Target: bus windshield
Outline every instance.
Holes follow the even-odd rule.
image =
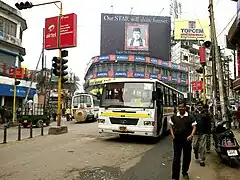
[[[102,93],[102,97],[100,106],[103,107],[123,107],[144,108],[153,108],[152,95],[153,87],[153,83],[132,82],[123,82],[121,83],[112,83],[106,84],[104,88]]]
[[[91,96],[87,95],[77,95],[73,97],[73,100],[72,104],[73,108],[85,107],[86,106],[91,106],[93,105],[91,100]]]

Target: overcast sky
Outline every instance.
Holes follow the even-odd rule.
[[[78,47],[69,49],[69,65],[73,72],[75,72],[82,80],[85,72],[87,62],[89,62],[90,58],[100,54],[100,13],[130,13],[132,6],[133,8],[132,14],[145,15],[158,15],[164,7],[164,9],[160,15],[169,16],[169,8],[170,0],[148,0],[147,2],[142,0],[74,0],[63,0],[63,14],[74,13],[78,14]],[[36,7],[26,10],[22,10],[22,16],[27,20],[28,28],[23,35],[23,45],[26,49],[26,53],[24,64],[26,66],[30,69],[35,69],[39,57],[41,52],[42,44],[42,30],[45,24],[45,18],[55,16],[59,14],[58,8],[54,4],[40,7]],[[225,28],[228,23],[237,12],[237,4],[229,0],[214,0],[216,26],[218,34]],[[182,18],[187,19],[209,19],[208,6],[209,0],[181,0],[183,11]],[[46,51],[47,59],[47,66],[50,67],[52,57],[58,55],[57,51],[53,50]],[[219,37],[219,42],[221,45],[225,44],[224,39],[224,35],[228,32],[229,26]],[[17,2],[21,2],[18,0],[2,0],[12,6]],[[47,2],[50,0],[32,0],[33,4],[43,2]],[[110,8],[112,4],[114,8]]]

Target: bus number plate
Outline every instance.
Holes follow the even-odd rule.
[[[121,126],[119,127],[119,131],[127,131],[127,127]]]

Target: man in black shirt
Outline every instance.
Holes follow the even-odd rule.
[[[194,149],[195,158],[198,159],[200,153],[200,164],[201,166],[205,166],[205,159],[207,140],[207,136],[210,134],[211,130],[211,118],[208,112],[208,105],[203,105],[203,109],[201,108],[197,108],[202,110],[197,114],[196,114],[195,118],[197,122],[196,130],[196,134],[194,137],[193,149]]]
[[[174,157],[172,167],[172,179],[175,180],[179,180],[180,178],[180,174],[181,154],[183,150],[183,152],[182,174],[185,179],[189,179],[188,174],[188,172],[191,160],[192,141],[196,128],[196,122],[193,117],[193,116],[187,113],[186,111],[186,107],[184,102],[180,102],[178,108],[179,112],[173,116],[169,122],[171,125],[170,131],[172,136],[173,141],[174,153]]]

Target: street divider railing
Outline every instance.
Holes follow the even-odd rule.
[[[21,123],[18,124],[17,135],[17,141],[21,141],[22,139],[22,128]],[[7,143],[8,127],[7,125],[4,126],[3,137],[3,144],[6,144]],[[29,130],[29,137],[28,137],[29,139],[33,138],[33,128],[32,123],[30,123]],[[39,128],[41,128],[40,135],[43,136],[44,136],[44,125],[43,125]],[[26,139],[25,137],[24,139]]]

